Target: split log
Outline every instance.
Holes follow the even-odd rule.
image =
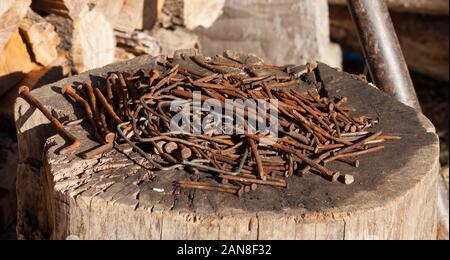
[[[103,15],[115,29],[125,32],[132,32],[136,29],[152,30],[157,21],[158,16],[161,11],[164,0],[87,0],[34,0],[32,6],[33,9],[41,13],[56,14],[63,17],[75,19],[85,11],[86,7]]]
[[[449,0],[387,0],[390,9],[395,11],[415,13],[426,14],[449,15]],[[328,0],[330,4],[346,5],[346,0]]]
[[[68,57],[72,64],[73,70],[78,73],[91,69],[103,66],[114,61],[115,44],[116,44],[112,26],[101,11],[92,7],[92,3],[86,0],[79,1],[71,0],[37,0],[32,3],[33,10],[40,13],[48,13],[52,15],[45,17],[55,28],[62,41],[59,47],[61,51],[65,51],[68,55]]]
[[[118,30],[125,32],[132,32],[138,27],[138,23],[141,18],[139,17],[142,13],[144,8],[144,0],[125,0],[121,9],[120,15],[116,18],[116,22],[114,23],[114,27]]]
[[[110,24],[102,14],[94,10],[82,14],[78,19],[74,20],[74,26],[72,44],[71,54],[77,72],[82,72],[87,70],[104,66],[113,62],[115,52],[116,42],[112,26]]]
[[[433,77],[443,80],[449,81],[449,53],[448,16],[426,15],[422,15],[392,11],[391,16],[407,63],[411,70]],[[332,39],[353,50],[362,52],[358,38],[357,31],[346,6],[330,5],[330,19],[331,35]]]
[[[25,76],[25,74],[32,70],[35,66],[28,52],[27,47],[25,43],[21,37],[18,30],[9,38],[9,39],[3,49],[0,53],[0,96],[9,91],[9,89],[21,81]]]
[[[341,55],[340,48],[330,43],[328,11],[328,5],[327,0],[285,0],[281,1],[263,0],[227,0],[223,9],[223,15],[209,28],[199,28],[195,30],[200,40],[202,51],[205,55],[211,56],[226,49],[235,50],[255,54],[270,63],[279,65],[305,63],[313,59],[319,60],[335,67],[341,67]]]
[[[32,9],[39,13],[50,14],[56,14],[68,18],[76,19],[81,13],[85,12],[88,7],[87,0],[33,0],[32,5],[31,4]]]
[[[334,170],[354,175],[357,181],[351,186],[328,182],[316,175],[290,178],[286,189],[259,187],[256,195],[239,197],[215,192],[182,190],[175,193],[174,181],[189,178],[190,174],[183,171],[166,171],[149,180],[147,170],[141,166],[139,154],[131,152],[110,151],[106,156],[83,161],[76,155],[60,156],[55,152],[65,145],[65,140],[51,132],[48,120],[38,111],[30,107],[23,99],[18,99],[15,110],[19,147],[18,199],[19,203],[17,232],[20,239],[64,239],[69,236],[84,239],[265,239],[436,239],[436,179],[439,168],[439,142],[433,126],[423,115],[389,97],[380,91],[345,73],[320,65],[319,70],[326,92],[331,96],[342,95],[350,97],[349,104],[366,116],[379,118],[385,132],[394,132],[403,138],[398,142],[386,144],[385,151],[362,158],[361,167],[355,170],[344,164],[329,164]],[[155,65],[157,59],[146,56],[141,56],[132,61],[108,66],[46,86],[33,92],[55,115],[66,120],[74,120],[83,112],[83,108],[75,106],[55,90],[75,82],[83,82],[92,75],[105,77],[109,71],[134,71],[138,69],[147,70]],[[67,128],[82,140],[82,152],[98,145],[88,137],[87,128],[80,125],[72,125]]]
[[[46,20],[52,24],[56,29],[56,31],[61,39],[61,43],[58,47],[59,50],[67,53],[72,66],[73,70],[78,73],[91,69],[103,66],[113,62],[114,58],[116,42],[112,27],[103,14],[94,9],[90,11],[86,4],[76,18],[69,18],[54,14],[47,16]]]
[[[163,6],[164,0],[125,0],[118,16],[116,17],[114,25],[115,29],[125,32],[132,32],[136,29],[145,30],[152,30],[157,22],[158,18]]]
[[[177,25],[185,27],[188,29],[192,30],[200,26],[207,28],[209,28],[220,16],[226,0],[166,0],[164,4],[163,10],[164,14],[169,16],[171,21],[173,25]]]
[[[2,16],[6,11],[10,9],[13,4],[14,4],[15,0],[5,0],[0,2],[0,16]]]
[[[58,35],[55,31],[54,26],[49,23],[43,18],[34,12],[30,9],[25,17],[20,24],[20,32],[26,41],[29,48],[32,53],[31,55],[34,61],[40,65],[47,66],[51,64],[58,56],[57,47],[60,43],[60,39]]]
[[[89,5],[95,10],[103,14],[108,21],[109,21],[111,25],[114,25],[117,21],[119,15],[120,15],[122,7],[123,7],[125,0],[112,0],[114,1],[108,0],[87,0]]]
[[[0,3],[0,54],[3,48],[6,43],[10,39],[11,35],[17,31],[19,24],[22,19],[27,13],[28,8],[31,4],[31,0],[19,0],[21,1],[13,0],[2,0]]]
[[[137,56],[147,54],[153,56],[158,56],[161,52],[161,48],[157,41],[151,36],[145,32],[136,31],[129,33],[119,31],[115,31],[116,38],[118,47],[122,48],[128,52],[133,54]]]
[[[138,22],[138,26],[137,29],[144,30],[150,30],[154,29],[157,23],[162,11],[165,1],[166,0],[144,0],[144,9],[140,18]]]

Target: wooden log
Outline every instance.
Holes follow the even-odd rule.
[[[19,147],[18,199],[19,203],[17,231],[19,239],[64,239],[69,236],[85,239],[309,239],[436,239],[436,178],[439,167],[439,142],[433,126],[424,116],[388,97],[380,91],[349,75],[319,64],[319,72],[324,83],[325,91],[331,96],[340,95],[349,96],[349,104],[366,116],[379,118],[385,132],[400,134],[402,140],[387,144],[384,152],[361,158],[360,168],[354,169],[344,164],[329,164],[333,169],[353,175],[356,183],[349,186],[325,181],[320,176],[296,177],[289,179],[287,189],[269,188],[258,188],[256,195],[239,197],[233,195],[203,191],[188,191],[174,192],[174,181],[189,178],[189,173],[181,171],[155,173],[157,178],[150,180],[148,171],[130,160],[141,161],[137,153],[112,151],[105,156],[83,161],[76,155],[60,156],[55,152],[65,145],[65,141],[49,131],[49,123],[41,113],[31,108],[23,99],[18,99],[15,110]],[[41,88],[32,92],[57,116],[66,120],[74,120],[82,113],[82,108],[74,105],[54,90],[75,82],[83,82],[92,75],[105,77],[109,71],[134,71],[138,69],[147,70],[156,64],[157,58],[142,56],[132,61],[112,65],[73,77]],[[88,138],[86,128],[80,125],[67,127],[82,141],[83,152],[98,144]]]
[[[73,59],[74,65],[78,72],[82,72],[91,69],[100,67],[113,62],[114,58],[116,43],[112,26],[110,24],[103,15],[103,14],[93,10],[80,15],[78,19],[74,21],[74,27],[72,44],[71,55]]]
[[[19,28],[20,28],[20,32],[26,42],[31,52],[31,56],[35,62],[41,65],[46,66],[50,65],[58,56],[57,47],[60,43],[60,39],[58,35],[55,31],[54,26],[47,22],[45,19],[38,15],[30,9],[27,14],[21,22]]]
[[[9,39],[5,46],[0,54],[0,96],[4,95],[11,88],[19,82],[25,77],[25,74],[32,70],[35,66],[28,52],[27,47],[25,43],[17,30]]]
[[[89,5],[94,9],[99,12],[103,14],[108,21],[109,21],[111,25],[114,25],[117,21],[118,17],[120,14],[125,1],[126,0],[112,0],[114,1],[108,0],[87,0]]]
[[[400,12],[391,12],[391,14],[396,31],[400,41],[405,58],[411,70],[443,80],[449,81],[449,55],[448,16],[440,16],[422,15]],[[361,51],[357,32],[346,7],[337,5],[330,5],[330,18],[331,36],[334,40],[355,51]]]
[[[132,32],[138,27],[138,23],[140,19],[140,14],[142,14],[144,7],[144,0],[125,0],[121,10],[120,14],[117,18],[116,22],[114,24],[114,28],[121,31],[126,32]]]
[[[115,29],[125,32],[132,32],[136,29],[145,30],[152,30],[156,24],[164,2],[163,0],[125,0],[119,14],[115,19],[114,26]]]
[[[71,63],[73,70],[78,73],[94,68],[100,67],[113,62],[115,53],[116,42],[112,27],[103,15],[95,10],[91,10],[82,13],[74,20],[65,17],[52,14],[46,17],[46,20],[54,26],[61,39],[61,44],[58,46],[60,51],[66,52]]]
[[[207,28],[209,28],[220,16],[226,0],[166,0],[164,4],[163,11],[166,15],[168,15],[173,25],[179,25],[185,27],[190,30],[192,30],[200,26]]]
[[[15,1],[17,0],[2,0],[0,4],[0,54],[4,46],[8,41],[12,34],[14,34],[17,30],[20,22],[22,18],[26,15],[28,8],[31,4],[31,0]]]
[[[39,13],[50,14],[56,14],[68,18],[76,19],[80,14],[84,12],[88,9],[87,0],[33,0],[32,5],[31,4],[32,9]]]
[[[395,11],[425,14],[449,15],[449,0],[387,0],[389,8]],[[330,4],[346,5],[346,0],[328,0]]]
[[[32,3],[32,9],[39,13],[43,13],[52,14],[45,18],[55,27],[62,42],[59,46],[61,51],[65,51],[68,55],[68,57],[72,64],[73,70],[78,73],[91,69],[103,66],[110,63],[114,60],[115,47],[116,43],[112,26],[103,13],[104,10],[97,8],[90,2],[86,0],[79,1],[71,0],[37,0]]]
[[[146,55],[156,56],[160,55],[161,51],[161,47],[157,41],[147,33],[143,32],[136,31],[131,33],[127,33],[115,30],[115,33],[118,47],[122,48],[128,52],[138,56],[148,54]]]
[[[141,15],[139,17],[137,29],[142,30],[153,30],[156,25],[161,14],[165,0],[144,0],[144,8]]]
[[[328,12],[328,5],[326,0],[284,0],[280,1],[262,0],[227,0],[223,9],[223,15],[209,28],[199,28],[194,31],[199,36],[203,54],[210,56],[227,49],[240,51],[257,55],[269,63],[280,65],[288,64],[305,63],[313,59],[319,60],[335,67],[341,67],[341,55],[340,48],[330,43]]]
[[[1,2],[0,3],[0,16],[2,16],[6,11],[10,9],[10,8],[13,4],[16,1],[14,0],[5,0]]]

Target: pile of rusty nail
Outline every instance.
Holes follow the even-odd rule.
[[[66,86],[62,92],[83,107],[94,137],[102,144],[98,149],[85,154],[83,158],[91,158],[112,149],[115,143],[125,142],[144,157],[155,171],[182,169],[194,175],[211,173],[217,182],[207,181],[176,181],[178,187],[231,193],[240,196],[262,185],[287,188],[286,178],[296,175],[303,176],[311,172],[321,175],[332,181],[340,181],[346,184],[353,184],[353,176],[331,171],[326,165],[334,160],[359,168],[357,157],[384,149],[382,142],[401,139],[393,135],[384,135],[381,131],[374,133],[368,131],[378,122],[363,116],[355,117],[350,115],[354,110],[347,103],[347,97],[330,98],[321,95],[322,82],[309,80],[315,75],[317,64],[311,62],[305,66],[276,66],[265,64],[244,64],[236,60],[220,56],[209,58],[194,56],[189,58],[203,73],[168,58],[146,71],[139,70],[132,73],[112,72],[105,78],[94,83],[89,80],[77,86]],[[278,135],[273,143],[265,144],[263,140],[268,133],[238,134],[227,134],[212,132],[196,134],[180,131],[173,132],[171,121],[177,112],[170,109],[173,100],[183,100],[192,102],[197,91],[201,93],[202,101],[213,98],[223,105],[227,99],[277,100],[278,126]],[[307,82],[312,86],[303,93],[293,90],[298,84]],[[242,121],[244,126],[235,125],[246,129],[250,114],[246,114]],[[147,150],[141,144],[149,144]],[[201,112],[204,117],[207,112]],[[22,95],[29,96],[29,92]]]

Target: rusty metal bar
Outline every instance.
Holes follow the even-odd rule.
[[[416,109],[416,110],[421,111],[420,105],[400,46],[387,6],[384,0],[347,0],[351,15],[358,31],[360,39],[372,78],[378,87],[401,102]]]
[[[403,103],[416,109],[421,113],[421,108],[399,43],[385,0],[347,0],[351,15],[358,31],[360,39],[372,78],[377,86]],[[445,182],[442,177],[438,179],[438,201],[437,205],[438,217],[438,223],[440,231],[440,238],[448,239],[449,235],[449,216],[448,191],[446,188]]]

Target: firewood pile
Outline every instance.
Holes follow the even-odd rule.
[[[0,114],[12,120],[11,109],[18,85],[24,85],[24,78],[28,73],[51,67],[59,66],[63,69],[57,74],[51,76],[45,83],[55,81],[72,73],[76,74],[120,60],[127,60],[136,56],[148,54],[154,56],[162,54],[170,55],[177,49],[199,48],[199,42],[192,30],[199,26],[208,27],[220,16],[224,0],[205,0],[117,0],[113,1],[99,0],[5,0],[0,3],[0,99],[7,108],[0,109]],[[33,81],[37,84],[40,78],[33,75]],[[32,88],[32,84],[25,84]],[[8,94],[11,89],[13,94]]]
[[[191,30],[199,26],[208,27],[220,16],[224,0],[55,0],[0,0],[0,104],[0,125],[9,125],[13,128],[13,108],[19,87],[24,86],[33,89],[66,77],[122,60],[127,60],[139,55],[155,55],[164,54],[171,55],[175,49],[200,48],[198,40]],[[15,160],[9,160],[7,164],[0,162],[1,176],[3,180],[0,184],[0,211],[4,219],[0,218],[0,229],[7,227],[14,218],[15,207],[9,207],[15,204],[15,192]],[[10,151],[6,145],[4,151]],[[0,129],[0,135],[4,131]],[[16,146],[15,141],[11,141]]]
[[[154,67],[131,72],[111,71],[106,78],[93,82],[89,80],[81,84],[63,88],[61,92],[85,110],[85,119],[89,123],[93,139],[99,141],[99,147],[82,155],[86,159],[97,157],[114,148],[115,144],[126,143],[147,160],[150,168],[156,172],[184,169],[192,174],[195,181],[188,180],[175,183],[181,188],[190,188],[230,193],[241,196],[263,185],[286,188],[286,178],[296,175],[303,176],[311,172],[335,182],[339,181],[349,185],[355,181],[352,175],[333,171],[325,165],[336,160],[359,168],[357,157],[384,150],[383,143],[390,140],[399,140],[399,136],[382,134],[382,130],[373,131],[379,120],[360,116],[347,104],[349,97],[328,97],[322,93],[322,84],[316,77],[317,63],[312,62],[304,66],[276,66],[262,63],[248,64],[229,56],[217,56],[213,58],[205,58],[201,56],[184,57],[206,73],[198,72],[179,60],[169,58]],[[49,113],[41,103],[32,96],[27,88],[23,87],[20,92],[23,98],[43,112],[61,134],[73,144],[59,151],[63,154],[69,154],[80,150],[80,140],[64,129],[61,123]],[[209,103],[209,109],[205,109],[204,102]],[[228,101],[233,101],[232,106],[227,106]],[[270,127],[261,130],[261,125]],[[196,103],[201,103],[196,111]],[[299,90],[299,86],[303,86],[303,91]]]

